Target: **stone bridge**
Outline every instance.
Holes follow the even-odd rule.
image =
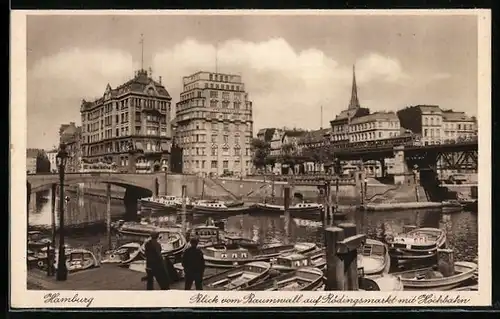
[[[156,195],[160,194],[161,195],[165,194],[166,184],[166,173],[139,174],[107,172],[93,172],[91,173],[66,173],[64,181],[66,185],[81,183],[103,183],[110,184],[129,189],[129,188],[136,189],[146,192],[150,192]],[[31,193],[36,193],[45,190],[49,190],[52,184],[59,184],[59,174],[31,174],[27,176],[27,180]]]

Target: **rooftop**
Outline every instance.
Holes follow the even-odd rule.
[[[326,129],[322,129],[311,131],[309,131],[304,134],[301,139],[301,142],[306,143],[312,143],[321,142],[324,138],[324,136],[330,133],[331,129],[329,128],[324,128]]]
[[[371,114],[355,118],[351,120],[351,124],[356,124],[369,122],[382,121],[399,121],[399,119],[397,115],[393,112],[376,112]]]
[[[453,122],[451,121],[474,121],[474,117],[471,117],[466,114],[464,113],[466,112],[455,112],[451,110],[447,110],[442,112],[443,121]]]

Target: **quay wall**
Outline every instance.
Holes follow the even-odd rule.
[[[176,174],[169,174],[167,178],[166,193],[170,195],[181,196],[182,189],[182,185],[186,185],[187,189],[187,196],[192,197],[198,197],[228,199],[233,199],[238,197],[242,197],[250,201],[258,201],[266,197],[271,197],[273,187],[269,181],[263,181],[262,179],[210,178],[204,179],[196,175]],[[394,189],[395,185],[380,184],[367,184],[366,198],[370,198],[378,194],[387,194],[388,199],[392,198],[400,202],[415,202],[415,193],[406,189],[401,191]],[[339,185],[339,191],[338,196],[340,204],[360,204],[361,192],[359,185],[352,184],[344,185]],[[76,192],[78,187],[85,194],[93,196],[105,196],[106,189],[106,185],[102,183],[86,183],[76,185],[69,187],[70,191]],[[316,186],[297,185],[292,187],[291,194],[300,193],[305,199],[312,200],[318,200],[319,191]],[[274,183],[274,190],[275,198],[279,199],[283,197],[285,182],[277,182]],[[111,193],[113,198],[122,199],[125,193],[125,189],[111,184]],[[333,199],[334,199],[335,185],[332,189]]]

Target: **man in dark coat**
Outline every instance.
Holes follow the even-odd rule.
[[[157,232],[153,232],[150,239],[145,244],[146,265],[147,281],[147,290],[154,290],[154,285],[153,281],[155,277],[159,285],[162,290],[169,290],[169,279],[167,271],[165,266],[163,257],[161,253],[162,249],[160,245],[157,240],[159,235]]]
[[[197,247],[198,241],[197,237],[190,240],[190,247],[184,252],[182,260],[182,265],[184,269],[185,279],[185,290],[190,290],[194,281],[196,290],[203,290],[202,285],[202,281],[205,267],[205,263],[202,251]]]

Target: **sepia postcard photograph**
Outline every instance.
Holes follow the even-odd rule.
[[[134,11],[12,11],[11,79],[10,206],[10,292],[12,308],[329,307],[462,307],[491,305],[491,15],[489,10],[456,10]]]

